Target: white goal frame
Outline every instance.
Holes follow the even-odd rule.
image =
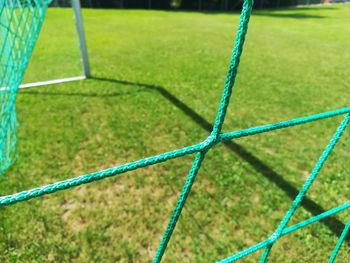
[[[89,63],[88,52],[86,42],[83,19],[82,15],[81,8],[80,0],[72,0],[72,6],[74,13],[75,22],[77,35],[78,35],[80,53],[82,62],[83,70],[83,74],[80,76],[56,79],[22,84],[19,87],[20,89],[37,87],[51,85],[83,80],[87,79],[91,77],[90,65]]]

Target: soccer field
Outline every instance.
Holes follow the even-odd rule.
[[[84,81],[23,90],[17,96],[18,134],[18,159],[1,180],[0,187],[1,195],[9,194],[77,176],[201,142],[209,135],[218,107],[239,18],[239,13],[213,13],[127,10],[87,10],[83,12],[93,78]],[[194,157],[191,155],[5,208],[0,212],[0,262],[151,262],[154,256]],[[214,262],[261,241],[273,233],[299,191],[342,118],[337,117],[220,144],[207,154],[164,257],[164,262]],[[227,132],[332,110],[350,105],[350,4],[341,4],[322,7],[304,7],[279,10],[253,11],[237,80],[223,130]],[[49,9],[37,46],[25,77],[25,82],[80,75],[79,53],[71,9]],[[347,129],[289,225],[294,224],[350,201],[349,133]],[[350,211],[346,210],[336,215],[285,236],[274,245],[269,262],[326,262],[345,224],[350,218]],[[337,262],[348,262],[350,258],[350,236],[342,247]],[[240,262],[258,262],[260,251],[245,258]]]

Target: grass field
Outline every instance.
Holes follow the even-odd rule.
[[[93,77],[87,81],[20,91],[17,102],[19,124],[18,135],[18,160],[6,174],[0,185],[1,196],[76,176],[200,142],[208,136],[219,102],[239,14],[114,10],[83,10]],[[0,262],[150,262],[154,255],[194,156],[189,156],[119,176],[2,209],[0,216]],[[164,262],[213,262],[263,240],[273,233],[342,118],[338,117],[288,129],[237,140],[232,143],[217,146],[208,153],[165,255]],[[224,127],[225,132],[349,106],[350,70],[350,5],[327,6],[270,11],[254,11],[234,93]],[[79,53],[77,48],[71,9],[50,9],[26,77],[26,81],[74,76],[80,72]],[[292,224],[349,201],[350,196],[349,135],[347,131],[292,220]],[[281,239],[272,250],[270,262],[326,262],[344,225],[350,217],[350,210],[296,232]],[[343,246],[337,262],[348,262],[350,258],[350,238]],[[258,251],[240,262],[256,262],[260,255]]]

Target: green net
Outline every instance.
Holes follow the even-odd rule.
[[[8,168],[15,158],[16,136],[16,117],[15,102],[18,89],[22,79],[40,30],[48,4],[52,1],[48,0],[0,0],[0,101],[1,105],[0,114],[0,171],[1,173]]]
[[[204,140],[196,144],[107,169],[61,181],[13,194],[0,197],[0,207],[7,206],[84,184],[121,174],[144,167],[160,163],[183,156],[195,154],[194,160],[164,234],[159,246],[153,262],[157,263],[161,261],[185,204],[207,152],[216,145],[225,141],[272,131],[340,115],[345,115],[317,162],[289,209],[274,232],[266,239],[254,245],[220,261],[224,263],[238,260],[258,251],[263,250],[260,262],[266,262],[273,245],[284,236],[349,208],[350,202],[344,204],[291,226],[288,225],[295,212],[315,180],[332,151],[340,139],[350,121],[350,107],[342,108],[327,112],[280,122],[225,133],[221,132],[235,82],[253,5],[253,0],[245,0],[242,11],[233,51],[221,100],[211,134]],[[49,1],[7,1],[1,0],[1,38],[0,42],[1,54],[1,93],[1,154],[3,169],[11,163],[11,156],[14,152],[15,138],[15,111],[14,104],[16,93],[25,69],[27,65]],[[345,224],[328,262],[334,262],[345,238],[350,229],[350,221]]]

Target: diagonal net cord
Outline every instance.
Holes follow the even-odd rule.
[[[340,250],[342,244],[344,240],[350,229],[350,220],[348,220],[348,221],[342,232],[341,236],[340,236],[336,245],[329,259],[328,263],[333,263],[335,260]]]
[[[275,232],[271,237],[272,243],[265,248],[264,252],[261,257],[260,262],[262,263],[266,262],[268,256],[271,249],[273,245],[281,236],[282,232],[294,214],[296,210],[317,176],[326,161],[339,140],[346,128],[349,123],[350,119],[350,115],[348,113],[339,126],[326,148],[321,155],[310,175],[301,189],[299,193],[293,202],[292,205],[288,211]]]
[[[226,133],[221,132],[235,81],[254,0],[245,0],[241,14],[238,30],[221,101],[211,134],[207,139],[200,143],[121,165],[103,170],[13,194],[0,197],[0,207],[14,204],[84,184],[125,173],[134,170],[191,154],[196,154],[195,158],[162,239],[153,262],[160,262],[164,254],[191,189],[207,151],[220,142],[272,131],[323,119],[347,114],[338,128],[302,189],[276,231],[270,238],[239,252],[232,256],[222,260],[219,262],[233,262],[265,247],[261,262],[265,262],[274,243],[281,237],[346,209],[350,208],[350,202],[332,209],[294,225],[286,227],[298,206],[341,136],[349,122],[350,107],[347,107],[313,115],[245,129]],[[0,0],[0,77],[1,86],[5,83],[5,88],[0,90],[0,95],[6,94],[9,103],[5,104],[1,101],[3,109],[11,115],[4,123],[13,129],[9,131],[5,129],[0,130],[0,135],[5,134],[15,142],[15,126],[13,121],[15,117],[14,103],[17,91],[27,65],[44,18],[47,6],[52,0]],[[346,225],[329,259],[330,263],[334,261],[350,228],[350,220]],[[0,150],[3,144],[10,150],[14,147],[1,137]],[[14,38],[7,40],[9,35],[14,36]],[[4,58],[2,54],[11,54]]]
[[[350,116],[348,113],[342,121],[325,149],[321,155],[310,175],[301,189],[299,193],[293,202],[291,207],[288,211],[275,232],[271,237],[260,243],[236,254],[218,262],[223,263],[233,262],[254,252],[260,249],[265,248],[265,249],[260,259],[260,262],[266,262],[267,258],[272,247],[278,240],[281,236],[285,235],[284,230],[287,230],[286,226],[292,217],[298,207],[320,171],[329,156],[344,132],[350,121]],[[303,223],[292,227],[292,232],[303,227]],[[317,221],[318,221],[322,218],[318,218]],[[342,235],[339,240],[342,240]],[[347,231],[343,234],[346,235]],[[344,235],[343,239],[346,237]]]

